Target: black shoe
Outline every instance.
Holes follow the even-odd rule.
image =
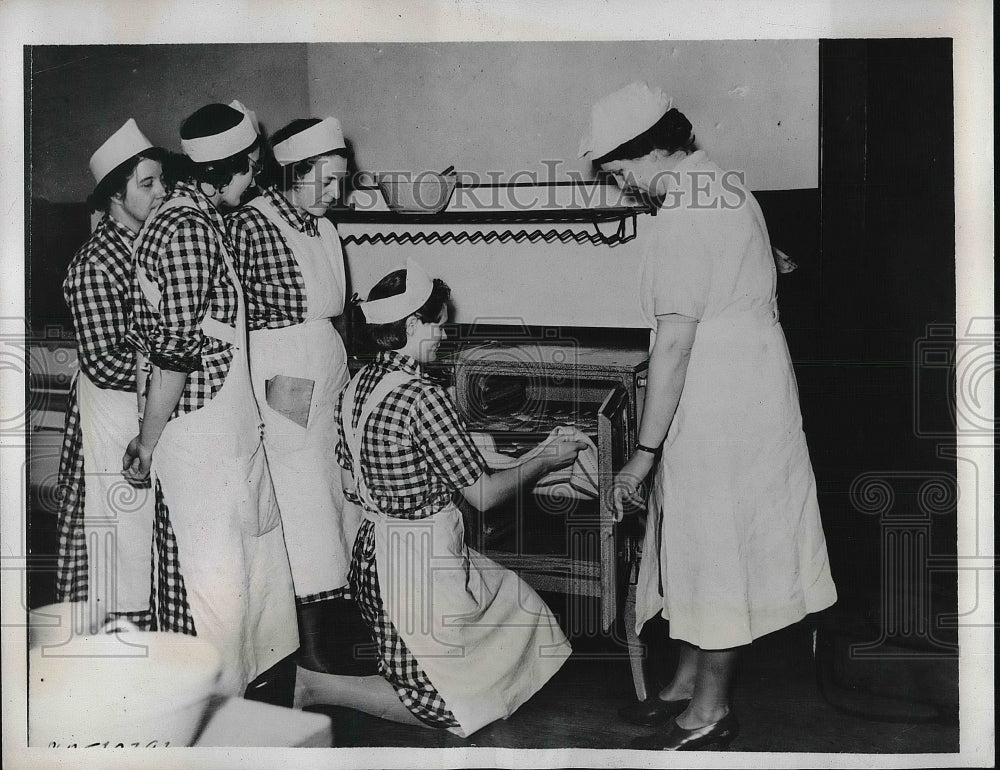
[[[633,740],[628,746],[633,749],[654,750],[699,750],[711,747],[725,749],[739,735],[739,725],[734,712],[731,708],[726,716],[714,723],[690,730],[680,727],[674,720],[666,732],[646,736]]]
[[[690,699],[676,700],[662,700],[655,694],[644,700],[619,709],[618,714],[621,719],[630,723],[642,726],[657,726],[665,724],[685,710],[690,702]]]

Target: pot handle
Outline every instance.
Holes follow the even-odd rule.
[[[101,633],[110,634],[120,632],[141,632],[142,630],[134,623],[124,618],[118,617],[107,621],[101,629]]]

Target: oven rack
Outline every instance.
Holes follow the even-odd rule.
[[[596,414],[593,420],[585,418],[574,419],[555,415],[546,415],[530,422],[511,422],[501,417],[485,417],[467,421],[468,429],[472,432],[492,434],[496,440],[500,436],[504,443],[521,443],[534,439],[538,441],[544,439],[555,428],[561,426],[575,427],[590,438],[595,438],[598,433],[598,425]]]
[[[541,554],[521,554],[510,552],[491,550],[489,556],[502,565],[519,573],[531,587],[538,591],[546,591],[598,598],[602,596],[601,566],[599,561],[587,561],[580,559],[568,564],[564,558]]]

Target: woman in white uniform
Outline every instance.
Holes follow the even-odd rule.
[[[251,681],[294,652],[298,645],[291,578],[278,511],[266,467],[261,435],[261,421],[250,383],[243,297],[233,263],[220,208],[237,206],[252,181],[259,154],[258,137],[249,114],[219,103],[196,110],[181,126],[181,146],[190,163],[186,180],[178,183],[135,241],[134,321],[128,339],[149,363],[140,433],[128,444],[123,460],[126,478],[141,481],[152,471],[161,483],[178,544],[177,555],[185,581],[196,634],[213,643],[223,659],[219,691],[226,695],[240,695]]]
[[[590,130],[580,151],[625,186],[659,201],[662,210],[649,226],[655,229],[645,247],[640,290],[640,305],[651,330],[649,378],[636,449],[614,481],[619,512],[639,503],[637,487],[649,474],[654,476],[637,598],[637,630],[656,613],[669,620],[671,636],[682,641],[679,665],[672,681],[657,694],[620,712],[622,717],[639,725],[666,725],[666,731],[636,740],[634,748],[685,750],[728,744],[740,730],[729,700],[730,681],[739,650],[753,641],[836,602],[790,357],[777,315],[775,265],[760,206],[736,175],[726,173],[695,148],[690,123],[659,90],[636,82],[602,99],[593,107]]]
[[[343,256],[337,231],[325,215],[329,206],[338,201],[347,167],[347,148],[337,118],[297,120],[275,132],[271,139],[274,164],[268,164],[270,180],[260,195],[229,216],[227,222],[236,267],[245,292],[249,329],[251,379],[264,423],[264,445],[281,515],[295,589],[300,638],[299,665],[315,670],[343,674],[373,673],[373,661],[353,660],[354,647],[370,642],[347,587],[351,549],[360,521],[354,508],[345,513],[339,472],[332,472],[337,436],[334,414],[337,397],[349,379],[345,346],[331,321],[344,311],[346,285]]]
[[[406,268],[389,274],[372,289],[362,306],[368,329],[379,351],[373,363],[361,370],[342,394],[338,409],[341,438],[337,451],[348,499],[362,507],[364,520],[355,543],[351,571],[351,589],[377,642],[379,676],[351,678],[300,670],[296,686],[297,704],[330,703],[348,706],[402,723],[443,728],[465,737],[498,718],[506,718],[546,683],[570,654],[570,645],[545,603],[513,573],[465,546],[463,518],[453,499],[458,491],[473,505],[485,510],[511,497],[520,485],[532,484],[549,471],[571,465],[586,444],[567,436],[552,441],[548,450],[516,468],[490,473],[448,394],[441,387],[421,376],[420,366],[434,359],[448,314],[449,289],[441,280],[432,280],[412,261]]]

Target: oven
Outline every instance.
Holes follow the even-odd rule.
[[[454,369],[455,398],[460,411],[479,441],[485,436],[497,453],[514,458],[529,452],[558,425],[574,427],[590,439],[596,448],[596,489],[586,486],[579,490],[566,482],[547,484],[545,478],[532,489],[522,489],[512,504],[499,507],[499,513],[469,512],[469,545],[517,573],[536,590],[567,595],[566,633],[571,636],[605,633],[621,634],[614,621],[621,617],[629,584],[635,580],[641,529],[633,516],[616,523],[612,504],[611,485],[615,474],[629,457],[635,442],[644,393],[648,355],[646,349],[590,346],[565,341],[541,342],[489,342],[465,347],[457,353]],[[634,630],[626,617],[624,635],[634,643]]]

